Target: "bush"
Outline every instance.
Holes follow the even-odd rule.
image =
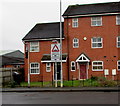
[[[12,81],[8,83],[7,87],[15,88],[17,84],[15,81]]]
[[[106,81],[106,78],[104,77],[98,77],[98,81]]]
[[[117,82],[116,82],[112,80],[104,80],[106,81],[101,81],[99,82],[101,87],[113,87],[117,86]]]
[[[91,79],[93,81],[97,81],[98,79],[98,77],[96,76],[91,76],[90,80]]]

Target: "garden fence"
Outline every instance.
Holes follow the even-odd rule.
[[[0,87],[1,87],[5,85],[13,80],[13,76],[12,75],[13,71],[17,71],[17,69],[15,68],[0,68]]]

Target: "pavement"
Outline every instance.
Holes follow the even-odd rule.
[[[55,88],[51,87],[45,87],[47,88],[41,87],[29,87],[31,88],[25,87],[19,87],[15,88],[0,88],[0,92],[120,92],[120,87],[62,87],[64,88],[59,87]]]

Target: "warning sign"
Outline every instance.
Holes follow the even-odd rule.
[[[52,52],[59,52],[60,50],[59,49],[59,45],[55,44],[53,48],[52,47]]]
[[[60,60],[60,44],[51,44],[51,60],[54,61]]]

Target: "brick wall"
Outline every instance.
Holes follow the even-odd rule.
[[[65,29],[65,34],[67,37],[65,38],[68,38],[69,56],[69,66],[70,68],[70,63],[71,61],[75,61],[79,55],[83,52],[90,58],[90,63],[88,72],[88,76],[90,79],[91,75],[98,76],[103,76],[103,71],[92,71],[92,61],[96,61],[98,60],[103,61],[104,65],[104,69],[109,69],[109,73],[110,73],[108,77],[106,78],[111,79],[112,79],[112,69],[117,69],[117,62],[118,58],[119,60],[120,58],[119,56],[120,52],[118,48],[116,48],[116,38],[119,34],[118,35],[119,30],[119,26],[117,25],[116,24],[116,16],[102,16],[102,26],[91,26],[91,17],[84,17],[78,18],[79,22],[79,27],[77,28],[72,28],[72,19],[65,19],[64,26],[66,26]],[[103,38],[103,48],[91,48],[91,38],[94,37],[99,37],[99,36]],[[78,38],[79,40],[79,48],[73,48],[73,38]],[[77,78],[78,78],[79,72],[79,70],[74,71],[76,72],[70,72],[70,78],[72,75],[74,76]],[[87,41],[83,40],[84,37],[87,37]],[[118,70],[117,70],[117,74],[119,73]],[[104,57],[105,55],[106,57],[106,58]],[[116,80],[116,77],[115,78]]]

